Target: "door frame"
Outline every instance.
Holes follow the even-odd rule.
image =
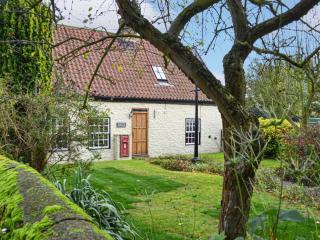
[[[132,156],[135,157],[148,157],[149,155],[149,109],[147,108],[132,108],[131,113],[132,111],[131,125],[132,143]],[[146,142],[147,140],[146,147],[146,154],[134,154],[133,151],[133,115],[136,113],[140,113],[138,112],[142,113],[146,113]]]

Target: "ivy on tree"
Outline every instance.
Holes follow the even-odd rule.
[[[52,43],[52,15],[49,8],[45,5],[36,0],[16,0],[14,1],[6,1],[0,4],[0,79],[7,79],[5,84],[12,93],[32,93],[40,91],[43,92],[49,91],[51,82],[52,64],[51,41]]]

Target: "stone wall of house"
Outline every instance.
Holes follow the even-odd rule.
[[[130,136],[130,153],[132,153],[132,136],[132,119],[130,114],[133,109],[148,109],[148,154],[152,157],[169,154],[189,154],[193,153],[194,145],[185,145],[185,122],[186,118],[194,118],[194,106],[190,104],[139,103],[127,102],[94,102],[93,104],[100,111],[108,112],[111,119],[111,148],[100,150],[101,154],[101,159],[106,160],[115,158],[115,153],[118,147],[114,140],[116,135],[121,135],[125,134]],[[201,144],[198,149],[200,153],[220,152],[222,122],[220,113],[215,105],[199,105],[199,117],[201,120]],[[126,123],[126,128],[117,128],[117,123]]]
[[[185,123],[187,118],[194,118],[195,108],[193,104],[152,103],[130,102],[95,101],[90,104],[97,108],[100,112],[107,113],[111,121],[111,144],[110,148],[96,149],[81,148],[78,154],[83,159],[90,159],[95,154],[99,156],[101,160],[110,160],[119,159],[119,135],[129,135],[130,141],[130,155],[127,159],[131,159],[132,149],[132,109],[148,109],[148,156],[153,157],[164,155],[187,154],[192,154],[194,150],[194,145],[186,145],[185,140]],[[221,136],[222,122],[220,113],[215,105],[199,105],[199,117],[201,120],[201,144],[199,147],[199,153],[204,153],[219,152],[221,149]],[[61,156],[67,152],[56,153]],[[121,123],[122,127],[117,127],[117,123]]]

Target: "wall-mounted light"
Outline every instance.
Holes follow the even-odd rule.
[[[133,113],[132,109],[129,114],[129,119],[131,119],[133,114]]]

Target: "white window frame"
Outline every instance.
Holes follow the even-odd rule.
[[[195,143],[195,118],[186,118],[185,121],[185,144],[188,145],[194,145]],[[199,123],[198,132],[199,136],[198,137],[199,142],[198,145],[201,145],[201,120],[199,117]]]
[[[52,133],[55,140],[54,143],[53,150],[57,151],[61,151],[68,150],[69,148],[70,141],[69,137],[70,139],[69,133],[70,135],[70,125],[68,117],[63,118],[59,118],[57,117],[52,119]],[[58,142],[63,142],[61,141],[65,141],[66,146],[62,146],[60,147]],[[62,132],[61,130],[62,128]]]
[[[89,118],[88,121],[88,145],[89,149],[104,149],[102,148],[110,149],[111,147],[110,140],[111,142],[111,130],[110,132],[111,125],[111,121],[110,117],[98,117],[94,118]],[[92,128],[96,129],[93,132]]]
[[[152,67],[153,71],[158,81],[159,81],[167,82],[168,81],[164,72],[162,68],[163,67],[153,66]]]

